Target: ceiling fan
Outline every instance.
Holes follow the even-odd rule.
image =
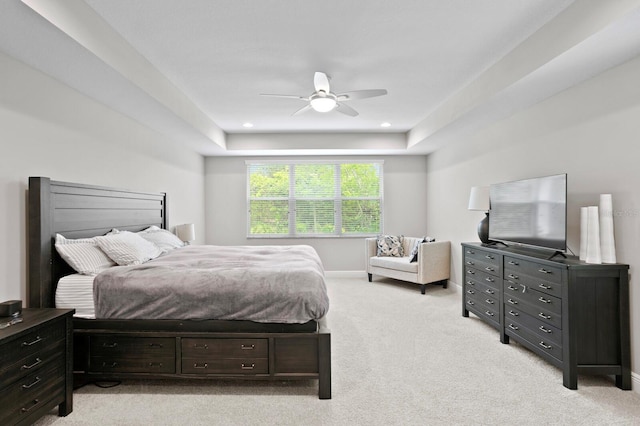
[[[328,112],[334,109],[339,112],[354,117],[358,115],[358,111],[343,103],[347,101],[386,95],[387,89],[374,89],[351,91],[338,94],[331,92],[329,81],[330,78],[323,72],[315,72],[314,77],[314,86],[315,90],[309,97],[293,95],[267,94],[261,94],[261,96],[266,96],[297,99],[305,101],[309,103],[292,114],[293,115],[298,115],[310,109],[320,112]]]

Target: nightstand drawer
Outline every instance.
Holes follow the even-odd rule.
[[[14,339],[2,345],[0,352],[0,366],[6,365],[28,356],[39,353],[44,348],[53,342],[65,339],[65,330],[64,325],[60,322],[47,325],[38,328],[16,339]]]
[[[182,374],[189,374],[268,374],[268,358],[229,358],[225,359],[199,358],[183,358],[182,363]]]
[[[60,340],[55,342],[41,351],[27,356],[18,360],[4,369],[0,370],[0,383],[11,383],[20,378],[38,370],[47,367],[63,358],[65,347],[65,340]]]
[[[182,353],[184,357],[193,357],[222,358],[268,358],[268,339],[218,339],[196,338],[182,338]]]

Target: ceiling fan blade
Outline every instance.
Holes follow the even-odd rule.
[[[260,94],[260,96],[276,97],[283,98],[299,99],[300,100],[308,101],[309,99],[310,98],[296,95],[291,95],[273,94]]]
[[[336,95],[339,101],[345,101],[357,99],[361,99],[368,98],[385,95],[388,93],[386,89],[370,89],[366,90],[360,90],[347,92]]]
[[[323,91],[327,93],[331,92],[330,91],[329,77],[324,73],[322,72],[315,72],[314,77],[314,86],[316,91]]]
[[[359,113],[354,109],[344,104],[338,103],[337,104],[335,110],[344,114],[347,115],[354,117],[359,115]]]
[[[312,108],[310,104],[308,104],[306,105],[300,109],[296,111],[291,115],[294,116],[295,116],[303,113],[307,111]]]

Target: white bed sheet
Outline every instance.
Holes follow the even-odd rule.
[[[57,308],[72,309],[76,310],[74,317],[91,319],[95,319],[95,310],[93,292],[93,283],[95,276],[84,275],[80,274],[72,274],[59,279],[55,296],[55,304]]]

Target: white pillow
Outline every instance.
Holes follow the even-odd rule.
[[[102,271],[115,265],[112,259],[107,256],[98,246],[94,238],[72,239],[67,239],[60,234],[56,234],[55,248],[62,258],[77,272],[84,275],[96,275]]]
[[[137,233],[139,235],[146,240],[155,244],[165,253],[177,248],[184,246],[184,242],[175,235],[169,231],[155,226],[150,227]]]
[[[162,252],[159,247],[136,234],[128,231],[121,231],[115,234],[105,236],[95,237],[98,246],[114,261],[119,265],[137,265],[158,257]]]

